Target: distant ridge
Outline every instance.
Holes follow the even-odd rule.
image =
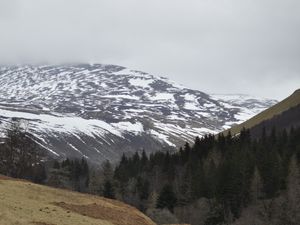
[[[300,106],[300,89],[297,89],[294,93],[285,99],[255,116],[246,121],[227,130],[222,133],[226,135],[230,131],[232,135],[236,135],[237,134],[244,128],[249,129],[259,125],[265,121],[270,120],[276,116],[278,116],[282,114],[282,113],[292,109],[293,108]],[[295,113],[297,109],[293,109],[293,113]],[[300,120],[300,116],[299,114],[299,118]],[[286,113],[285,116],[287,115]]]

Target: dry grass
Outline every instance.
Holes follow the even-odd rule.
[[[140,215],[136,214],[133,219],[133,217],[128,215],[128,209],[123,207],[114,207],[113,209],[104,205],[100,205],[95,203],[86,205],[82,205],[68,204],[64,202],[59,202],[54,204],[69,211],[75,212],[84,216],[87,216],[92,218],[99,219],[107,221],[111,221],[113,224],[118,225],[128,225],[133,224],[132,221],[134,218],[134,224],[137,225],[141,225],[145,224],[145,218],[141,213]],[[121,220],[119,219],[122,218]]]
[[[86,194],[82,194],[65,190],[52,188],[34,184],[25,181],[8,179],[4,177],[0,177],[0,225],[122,225],[156,225],[150,219],[136,209],[132,207],[120,202]]]
[[[52,224],[41,222],[33,222],[34,225],[54,225]]]
[[[189,224],[162,224],[165,225],[191,225]]]
[[[245,122],[241,124],[237,125],[223,132],[225,136],[228,132],[230,129],[231,134],[233,135],[237,134],[241,131],[243,127],[248,129],[257,125],[265,120],[271,119],[272,118],[276,115],[278,115],[287,110],[300,104],[300,89],[296,91],[292,94],[292,95],[282,101],[270,108],[253,117]]]

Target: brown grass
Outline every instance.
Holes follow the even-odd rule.
[[[70,211],[78,213],[84,216],[87,216],[92,218],[110,221],[114,224],[117,225],[128,225],[132,224],[132,221],[136,221],[133,223],[136,225],[140,225],[147,224],[147,222],[146,218],[139,213],[135,213],[129,216],[128,212],[130,209],[129,207],[123,208],[125,207],[113,208],[106,205],[101,205],[94,203],[95,204],[82,205],[68,204],[64,202],[58,202],[53,204],[69,211]]]
[[[20,180],[14,180],[8,177],[0,176],[0,225],[122,225],[155,225],[149,218],[136,209],[121,202],[86,194],[82,194],[75,192],[43,186]]]
[[[55,225],[53,224],[41,222],[33,222],[34,225]]]
[[[165,225],[191,225],[189,224],[162,224]]]
[[[21,181],[25,181],[25,180],[13,178],[5,176],[0,174],[0,180],[8,180]]]

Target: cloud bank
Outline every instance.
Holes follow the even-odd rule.
[[[296,0],[275,1],[267,0],[166,0],[162,1],[156,0],[32,0],[0,0],[0,63],[54,63],[87,62],[117,64],[168,77],[188,87],[215,93],[247,93],[255,95],[280,99],[288,95],[295,89],[300,87],[300,15],[299,11],[300,1]]]

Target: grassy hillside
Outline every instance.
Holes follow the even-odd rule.
[[[257,125],[266,120],[268,120],[272,118],[277,115],[279,115],[285,111],[300,104],[300,89],[297,89],[292,95],[280,102],[268,109],[262,112],[241,124],[234,126],[223,133],[226,135],[230,129],[231,132],[233,136],[234,135],[240,132],[240,130],[244,127],[248,129],[253,127]]]
[[[9,179],[5,177],[0,177],[0,224],[7,225],[156,225],[149,218],[136,209],[120,202],[99,197],[90,195],[82,194],[65,190],[38,185],[28,182]]]

